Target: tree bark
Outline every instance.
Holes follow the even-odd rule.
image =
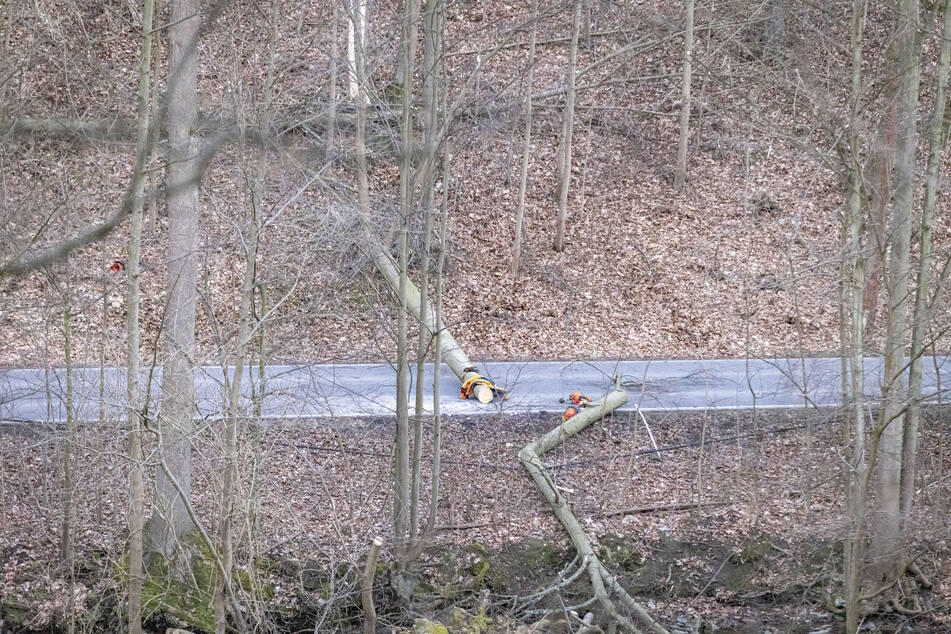
[[[913,221],[917,109],[919,76],[917,39],[918,25],[918,4],[916,0],[901,0],[898,4],[897,24],[898,96],[896,133],[895,188],[889,244],[889,264],[886,278],[887,290],[887,315],[882,403],[877,431],[881,436],[877,490],[877,505],[872,547],[877,582],[884,582],[897,571],[900,554],[900,487],[903,435],[902,411],[907,402],[905,367],[905,350],[907,342],[910,239]]]
[[[152,233],[156,233],[158,213],[159,198],[156,194],[161,177],[160,173],[156,166],[158,155],[158,144],[161,128],[161,121],[160,84],[162,57],[162,36],[160,31],[155,37],[149,37],[150,41],[153,45],[151,55],[155,67],[152,73],[152,94],[150,120],[150,131],[151,139],[148,143],[150,148],[149,156],[142,169],[149,169],[149,176],[150,188],[153,193],[149,198],[148,217],[148,224]],[[152,0],[153,6],[152,11],[154,24],[156,15],[159,20],[163,15],[163,7],[162,0]]]
[[[422,76],[423,125],[422,184],[421,199],[423,218],[423,241],[419,267],[420,313],[418,317],[420,323],[425,323],[431,310],[429,287],[430,261],[435,203],[435,165],[437,137],[437,55],[440,0],[427,0],[423,17],[424,25],[423,36],[424,48]],[[411,492],[410,532],[410,543],[415,545],[419,538],[420,488],[422,456],[422,425],[424,417],[424,383],[426,357],[430,348],[435,342],[424,327],[419,329],[417,351],[416,382]],[[434,366],[434,374],[438,377],[438,366]]]
[[[142,442],[142,421],[140,397],[140,335],[139,318],[140,296],[140,258],[143,217],[145,173],[149,148],[150,123],[153,119],[150,107],[152,29],[154,9],[153,0],[144,0],[142,14],[142,32],[140,48],[137,124],[137,145],[133,189],[133,204],[131,213],[129,243],[127,251],[126,276],[127,383],[126,388],[129,435],[130,478],[129,509],[129,572],[127,606],[129,634],[140,634],[142,630],[142,601],[144,542],[143,530],[145,518],[145,469]]]
[[[932,306],[937,297],[930,299],[931,269],[933,258],[933,230],[942,148],[942,129],[945,115],[947,87],[951,62],[951,13],[945,5],[938,67],[934,109],[929,126],[929,151],[926,175],[926,193],[919,235],[919,260],[915,293],[914,320],[912,329],[908,408],[906,412],[903,441],[900,512],[903,532],[912,507],[921,410],[922,386],[922,358],[925,348],[925,335],[932,317]]]
[[[559,199],[554,250],[560,252],[564,250],[569,191],[571,176],[572,148],[572,139],[574,123],[576,71],[582,0],[575,0],[573,10],[572,31],[567,78],[566,106],[563,116],[559,161]]]
[[[338,41],[339,25],[339,2],[335,1],[332,6],[330,68],[328,99],[329,103],[327,133],[327,149],[330,154],[334,149],[336,138],[336,121],[338,94],[337,90],[339,46]]]
[[[675,189],[682,190],[685,185],[687,155],[689,132],[689,123],[691,107],[691,92],[694,20],[694,0],[686,0],[684,59],[683,65],[682,96],[677,164],[675,175]]]
[[[348,69],[348,93],[351,100],[361,99],[366,105],[368,98],[361,78],[362,73],[358,70],[358,64],[365,64],[365,60],[357,61],[358,54],[363,58],[363,53],[358,53],[357,48],[365,46],[366,24],[366,0],[350,0],[351,12],[347,24],[347,47],[349,64]]]
[[[159,449],[178,487],[163,469],[157,472],[155,508],[149,527],[151,550],[172,558],[176,543],[196,529],[187,512],[185,498],[191,492],[191,452],[190,437],[193,427],[194,399],[194,375],[192,358],[195,340],[195,307],[198,268],[197,239],[199,228],[198,150],[199,140],[196,135],[197,113],[197,46],[200,23],[200,3],[196,0],[175,0],[171,5],[169,36],[169,76],[175,79],[169,83],[169,100],[166,124],[169,142],[168,181],[169,240],[168,253],[168,301],[163,328],[165,338],[166,356],[162,378],[162,410],[158,420],[163,444]]]
[[[843,235],[843,267],[840,282],[843,305],[841,314],[848,315],[848,327],[841,330],[850,338],[843,341],[845,367],[851,371],[842,373],[847,397],[842,399],[845,412],[846,440],[852,442],[852,457],[847,474],[848,492],[848,506],[851,525],[849,538],[846,542],[844,568],[846,592],[846,632],[855,632],[859,624],[860,614],[861,574],[864,562],[867,519],[867,480],[864,381],[864,256],[864,222],[862,194],[862,167],[860,159],[860,101],[863,83],[862,74],[863,42],[867,0],[853,0],[851,40],[852,56],[852,70],[850,104],[847,210]],[[851,420],[851,439],[848,433]]]
[[[521,255],[521,247],[524,229],[523,229],[529,161],[531,153],[532,123],[533,116],[532,107],[533,103],[532,95],[537,33],[538,7],[538,2],[535,0],[533,4],[533,19],[528,61],[524,102],[524,116],[523,151],[521,165],[519,194],[511,264],[511,271],[514,278],[518,279]]]
[[[767,0],[766,15],[763,27],[763,46],[765,58],[770,61],[780,61],[785,57],[786,39],[786,27],[785,23],[786,5],[786,0]]]
[[[415,40],[416,0],[407,0],[402,25],[399,81],[401,90],[401,134],[402,144],[399,168],[400,184],[399,276],[397,285],[399,304],[397,315],[396,388],[396,430],[395,434],[394,513],[393,518],[397,558],[401,566],[406,564],[403,554],[409,545],[411,494],[409,414],[408,390],[409,358],[407,324],[407,297],[409,258],[409,225],[413,202],[412,164],[413,146],[412,99],[416,44]],[[423,311],[423,303],[420,295],[419,311]]]
[[[73,468],[73,450],[75,442],[76,424],[74,413],[74,403],[72,349],[72,318],[71,309],[67,302],[63,315],[64,352],[66,389],[65,398],[66,429],[64,438],[61,444],[62,448],[63,480],[63,500],[60,542],[60,558],[63,563],[71,567],[73,562],[73,517],[74,505],[73,498],[75,486]]]

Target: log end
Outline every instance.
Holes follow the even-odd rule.
[[[484,385],[477,385],[473,392],[480,403],[485,404],[491,403],[494,399],[494,393],[492,389]]]

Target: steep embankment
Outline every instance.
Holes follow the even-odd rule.
[[[756,25],[720,6],[716,15],[699,14],[687,190],[672,190],[682,51],[679,14],[671,3],[598,3],[592,11],[592,36],[579,52],[579,95],[565,253],[552,252],[556,191],[555,158],[563,99],[558,95],[538,99],[529,167],[523,271],[517,281],[508,273],[522,148],[519,99],[525,69],[528,8],[522,4],[450,4],[446,60],[454,99],[479,60],[480,76],[453,129],[446,318],[472,358],[689,357],[834,353],[837,349],[838,215],[842,200],[828,128],[812,96],[836,85],[848,62],[843,26],[830,21],[787,20],[788,65],[780,68],[763,58]],[[284,2],[278,25],[276,98],[277,136],[269,148],[260,277],[267,289],[269,358],[296,360],[371,360],[391,353],[392,304],[354,240],[351,108],[344,104],[331,148],[325,113],[335,32],[340,94],[344,93],[345,35],[342,21],[334,31],[330,4]],[[4,115],[107,120],[133,117],[137,49],[136,20],[120,2],[47,3],[9,6],[9,54],[17,79],[0,93]],[[74,135],[9,134],[0,141],[4,204],[4,258],[23,249],[34,235],[38,245],[54,243],[112,214],[128,182],[134,150],[122,133],[106,141]],[[68,303],[75,315],[74,359],[98,364],[100,343],[107,363],[119,363],[124,353],[121,279],[106,273],[109,262],[124,255],[124,225],[105,242],[81,250],[51,270],[2,283],[0,364],[58,363],[62,357],[61,312]],[[216,344],[233,338],[238,286],[244,265],[238,230],[247,210],[246,174],[253,152],[231,144],[218,155],[203,181],[202,276],[198,359],[214,363]],[[229,3],[209,25],[200,50],[200,103],[209,134],[237,118],[253,119],[266,62],[267,14]],[[376,113],[390,112],[397,32],[395,3],[372,5],[369,57]],[[164,303],[166,219],[160,214],[145,240],[143,353],[153,354]],[[392,156],[394,121],[380,115],[371,130],[373,207],[383,230],[394,217],[398,173]],[[552,8],[540,23],[534,92],[555,92],[565,81],[569,13]],[[948,244],[948,226],[936,227],[938,245]],[[882,34],[870,26],[871,51]]]

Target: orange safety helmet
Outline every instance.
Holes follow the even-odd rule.
[[[572,403],[576,405],[580,405],[583,403],[591,403],[591,398],[584,395],[580,392],[577,391],[570,394],[568,400]]]

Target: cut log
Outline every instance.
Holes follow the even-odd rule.
[[[470,379],[479,377],[478,372],[473,370],[475,366],[460,348],[449,330],[436,324],[435,311],[428,309],[423,326],[435,340],[435,344],[440,347],[442,358],[462,384]],[[372,258],[376,267],[396,293],[399,286],[399,269],[380,242],[373,237],[369,236]],[[411,281],[407,283],[406,294],[407,307],[419,321],[421,312],[420,305],[420,294],[418,288]],[[483,404],[491,403],[496,395],[488,385],[478,384],[473,388],[473,395]]]

